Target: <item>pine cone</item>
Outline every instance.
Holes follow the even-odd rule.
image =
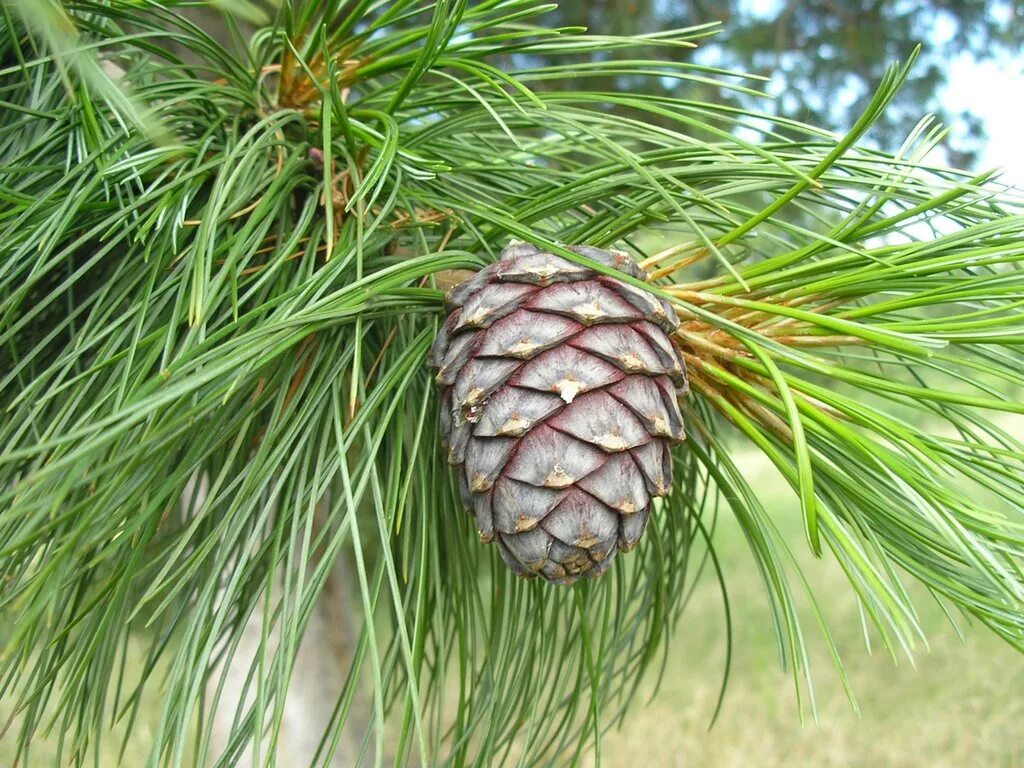
[[[450,312],[428,358],[442,392],[441,433],[452,464],[457,465],[464,504],[474,512],[482,541],[496,541],[505,561],[518,574],[566,584],[606,572],[618,550],[632,550],[645,530],[653,497],[667,494],[671,486],[670,444],[685,439],[677,398],[686,391],[684,360],[671,336],[679,324],[671,305],[642,290],[524,243],[514,243],[503,251],[499,260],[451,290],[445,298]],[[569,250],[642,280],[645,272],[625,254],[577,245]]]

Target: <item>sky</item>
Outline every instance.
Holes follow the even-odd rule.
[[[968,109],[983,120],[988,135],[978,162],[979,171],[999,166],[1004,169],[1003,181],[1024,191],[1024,57],[1005,57],[978,62],[968,55],[963,55],[950,62],[947,85],[941,98],[952,113]]]

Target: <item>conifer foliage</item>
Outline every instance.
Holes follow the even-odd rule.
[[[242,0],[220,0],[226,34],[216,36],[174,0],[7,0],[0,5],[0,514],[0,693],[18,712],[4,733],[30,766],[34,739],[59,738],[62,765],[93,765],[99,744],[152,719],[152,765],[269,763],[285,717],[285,697],[304,632],[335,562],[349,562],[353,652],[318,753],[325,766],[350,719],[367,723],[357,750],[367,763],[454,766],[571,764],[599,742],[601,732],[635,709],[634,691],[680,623],[689,589],[728,586],[713,554],[716,517],[735,516],[761,572],[783,659],[807,703],[806,641],[832,642],[825,620],[811,636],[796,618],[797,592],[818,598],[790,554],[804,545],[845,570],[870,634],[891,654],[911,653],[923,639],[907,583],[914,580],[959,622],[970,619],[1024,649],[1024,456],[1019,419],[1024,371],[1024,217],[1019,196],[993,179],[932,166],[930,151],[943,133],[926,118],[895,153],[873,149],[868,134],[911,66],[893,65],[849,135],[685,98],[687,82],[756,94],[758,79],[693,64],[688,55],[714,28],[655,30],[637,38],[551,25],[537,0],[283,0],[271,11]],[[624,287],[620,296],[669,307],[677,320],[661,326],[686,367],[691,394],[681,402],[687,440],[665,449],[673,484],[667,496],[645,475],[651,513],[644,538],[602,576],[567,588],[515,577],[494,546],[480,547],[436,428],[442,404],[426,356],[445,321],[444,294],[456,277],[488,269],[513,239]],[[795,491],[806,541],[786,540],[747,481],[741,455],[761,450]],[[225,700],[220,684],[254,615],[260,640],[238,701]],[[213,748],[211,710],[232,710],[229,743]],[[626,253],[644,272],[620,273],[589,248]],[[598,75],[633,79],[637,89],[605,93],[587,84]],[[672,96],[640,87],[645,79],[680,82]],[[160,691],[157,714],[140,710],[144,692]],[[133,643],[142,643],[144,663],[124,664]]]

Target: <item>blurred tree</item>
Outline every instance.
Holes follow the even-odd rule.
[[[730,0],[721,3],[704,0],[588,0],[562,5],[558,12],[564,24],[585,26],[594,32],[607,32],[612,26],[618,34],[642,34],[661,29],[721,22],[721,31],[703,41],[695,59],[708,65],[744,71],[773,79],[768,91],[777,97],[774,108],[779,115],[845,131],[864,110],[887,62],[906,57],[917,44],[924,48],[911,78],[872,133],[874,139],[887,150],[896,148],[925,110],[936,114],[942,123],[958,128],[948,148],[954,162],[971,165],[984,139],[984,126],[978,116],[968,112],[952,113],[942,104],[942,88],[946,84],[950,60],[965,54],[980,60],[1021,51],[1023,41],[1024,3],[1019,0],[889,0]],[[754,99],[740,92],[725,91],[708,84],[700,96],[749,107]],[[670,92],[681,87],[679,81],[663,80],[660,86]],[[635,51],[612,54],[635,56]],[[629,82],[617,82],[618,87],[629,87]],[[692,94],[693,83],[683,86]]]

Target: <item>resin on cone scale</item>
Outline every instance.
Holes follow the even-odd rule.
[[[464,504],[474,514],[481,539],[495,542],[508,565],[518,574],[564,584],[606,572],[618,551],[628,551],[637,544],[649,520],[653,498],[668,494],[672,481],[671,446],[685,438],[678,400],[686,391],[685,364],[672,336],[680,323],[669,303],[639,288],[525,243],[513,243],[502,252],[500,259],[452,289],[445,298],[449,314],[428,358],[441,391],[441,434],[451,464],[456,465]],[[569,250],[641,280],[645,272],[624,253],[574,245]]]

